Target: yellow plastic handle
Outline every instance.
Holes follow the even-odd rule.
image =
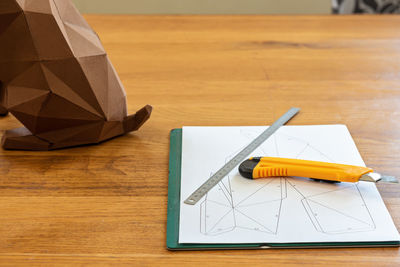
[[[304,160],[269,157],[263,157],[253,170],[253,179],[280,176],[296,176],[343,182],[358,182],[360,177],[365,174],[374,171],[370,168],[340,164]]]

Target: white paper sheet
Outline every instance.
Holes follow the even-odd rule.
[[[252,180],[241,177],[236,168],[194,206],[182,203],[186,198],[224,164],[262,132],[267,127],[183,127],[180,223],[179,243],[274,243],[319,242],[394,241],[400,240],[399,234],[386,208],[374,183],[360,182],[356,184],[348,183],[332,184],[314,181],[307,178],[279,178]],[[250,156],[272,156],[322,161],[354,165],[365,166],[346,125],[321,125],[319,126],[283,126]]]

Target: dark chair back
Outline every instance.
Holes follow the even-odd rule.
[[[382,14],[387,13],[400,13],[400,0],[332,0],[333,13],[338,14],[342,14],[365,13],[378,13]]]

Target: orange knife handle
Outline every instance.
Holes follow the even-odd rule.
[[[292,159],[269,157],[262,157],[259,162],[253,170],[253,179],[260,178],[283,176],[297,176],[334,181],[347,182],[358,182],[360,177],[365,174],[373,171],[372,169],[365,167],[331,163],[296,159]]]

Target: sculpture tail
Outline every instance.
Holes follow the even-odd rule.
[[[123,125],[124,123],[124,129],[125,133],[127,133],[138,130],[145,122],[149,119],[152,112],[152,106],[148,105],[144,107],[135,113],[137,114],[127,116],[124,120]]]

